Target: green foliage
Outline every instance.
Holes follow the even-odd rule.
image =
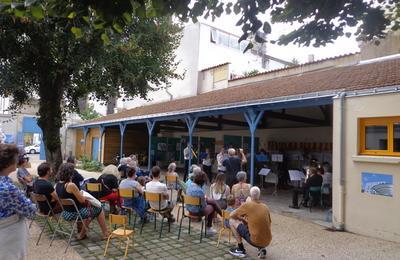
[[[328,0],[303,1],[297,0],[233,0],[229,1],[215,0],[152,0],[92,1],[72,0],[68,1],[54,0],[43,1],[37,0],[3,0],[0,9],[1,13],[9,13],[16,17],[24,17],[41,20],[45,17],[59,18],[64,17],[70,19],[81,28],[81,32],[85,33],[89,30],[99,31],[98,35],[103,39],[104,43],[109,44],[106,36],[114,32],[121,33],[125,26],[129,26],[136,18],[152,18],[170,15],[177,17],[182,21],[186,22],[191,19],[195,23],[199,17],[215,19],[224,13],[228,14],[232,13],[241,14],[236,24],[241,27],[245,39],[252,33],[261,30],[268,34],[272,31],[270,22],[260,20],[261,14],[268,14],[273,23],[301,23],[300,27],[280,37],[277,42],[281,44],[296,43],[304,45],[312,45],[317,46],[324,45],[339,37],[344,36],[350,37],[353,33],[347,32],[345,27],[356,27],[357,29],[354,35],[367,40],[384,36],[387,30],[396,30],[400,28],[400,5],[398,0],[380,0],[376,1],[354,0],[344,0],[340,1]],[[76,37],[81,37],[79,30],[74,29]]]
[[[20,18],[7,14],[2,5],[4,11],[0,15],[0,96],[12,97],[13,103],[11,109],[17,110],[23,105],[39,97],[38,123],[43,131],[43,139],[45,144],[47,160],[51,162],[56,159],[55,168],[62,163],[59,131],[62,126],[65,113],[70,112],[77,112],[79,98],[87,96],[97,100],[107,101],[113,97],[120,97],[131,98],[136,97],[147,98],[147,92],[169,86],[170,79],[182,78],[175,73],[176,67],[174,49],[179,45],[181,28],[168,17],[158,18],[142,18],[132,17],[131,23],[118,33],[111,32],[106,34],[100,31],[92,30],[84,26],[85,20],[75,20],[79,13],[71,14],[73,10],[64,6],[68,14],[64,17],[57,17],[49,16],[49,10],[43,5],[46,15],[43,19],[29,18],[24,17]],[[36,1],[31,1],[29,9],[33,7]],[[61,4],[57,1],[46,1],[50,3]],[[102,44],[105,40],[109,41],[107,45]],[[61,1],[67,6],[68,1]]]
[[[90,159],[86,156],[82,156],[80,159],[81,163],[81,166],[80,167],[84,170],[94,172],[101,172],[103,168],[103,166],[100,162],[96,161],[94,161]]]
[[[256,69],[255,69],[248,71],[244,72],[244,76],[246,77],[253,76],[259,74],[259,71]]]
[[[89,104],[84,110],[78,113],[79,117],[83,120],[85,121],[95,119],[101,117],[101,114],[100,114],[95,110],[93,105]]]

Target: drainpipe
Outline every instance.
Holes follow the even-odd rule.
[[[166,92],[169,96],[171,101],[172,99],[173,101],[173,95],[167,90],[169,89],[165,89]]]
[[[338,204],[340,215],[336,222],[335,229],[339,231],[344,231],[345,221],[345,166],[344,162],[345,158],[345,99],[346,93],[342,92],[337,96],[340,100],[340,114],[339,125],[340,129],[339,144],[339,183],[339,206]]]

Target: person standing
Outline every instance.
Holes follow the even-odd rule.
[[[226,169],[226,184],[230,187],[232,187],[236,182],[236,174],[240,171],[241,171],[242,164],[246,163],[247,161],[246,157],[243,152],[243,149],[240,148],[239,151],[241,158],[240,159],[237,155],[236,157],[236,152],[234,148],[229,148],[228,151],[228,158],[223,161],[223,165]]]
[[[224,167],[223,164],[224,160],[228,158],[224,148],[222,147],[220,151],[217,155],[216,160],[217,158],[217,166],[218,172],[220,172],[225,173],[226,169],[225,165]]]
[[[243,204],[230,214],[230,226],[238,245],[237,248],[230,249],[229,253],[238,257],[246,257],[246,251],[242,242],[242,239],[246,240],[250,245],[258,248],[258,258],[265,258],[267,253],[266,248],[270,243],[272,239],[271,224],[271,219],[268,207],[260,201],[260,190],[257,186],[250,189],[250,194],[251,200]]]
[[[192,152],[191,145],[189,144],[186,145],[188,146],[184,149],[183,153],[184,157],[184,164],[185,162],[184,169],[184,181],[188,180],[187,179],[188,174],[189,170],[189,160],[192,159]]]
[[[202,155],[201,153],[200,159],[202,160],[202,164],[203,170],[207,175],[209,181],[212,182],[213,178],[212,173],[212,163],[210,155],[210,152],[208,148],[206,148],[204,153],[203,151]]]
[[[16,170],[16,166],[19,152],[15,145],[5,144],[0,144],[0,250],[0,260],[17,259],[25,259],[27,246],[28,234],[27,224],[25,222],[25,218],[33,218],[35,214],[36,208],[34,204],[28,199],[26,197],[20,189],[14,185],[12,179],[8,176]]]

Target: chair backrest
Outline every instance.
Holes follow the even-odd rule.
[[[60,197],[59,201],[60,203],[63,207],[66,206],[71,206],[75,208],[76,214],[77,212],[80,216],[79,210],[74,200],[72,199],[61,199]],[[64,208],[63,209],[64,211]]]
[[[159,202],[163,199],[160,198],[162,198],[162,194],[160,193],[154,193],[148,192],[144,192],[144,196],[145,200],[153,202]]]
[[[230,212],[225,210],[222,210],[222,215],[223,221],[230,219]]]
[[[89,192],[98,192],[102,191],[102,184],[100,183],[86,183],[86,190]]]
[[[33,192],[31,194],[31,199],[34,203],[43,202],[47,201],[47,197],[45,195],[41,194],[37,194]]]
[[[197,206],[201,206],[201,198],[199,197],[195,197],[187,195],[182,195],[183,197],[183,203],[189,205]]]
[[[134,198],[135,192],[135,190],[127,188],[119,188],[118,190],[118,194],[120,198],[127,198],[131,199]]]
[[[174,175],[166,175],[165,178],[167,184],[170,183],[176,184],[178,181],[178,177]]]
[[[110,225],[126,225],[127,221],[127,216],[125,215],[121,215],[109,214],[109,221]]]

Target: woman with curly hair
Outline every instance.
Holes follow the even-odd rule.
[[[27,225],[25,222],[25,218],[31,218],[34,216],[36,208],[29,199],[27,199],[23,192],[14,185],[9,175],[16,170],[18,155],[18,150],[15,145],[5,144],[0,144],[0,249],[4,249],[6,250],[1,250],[0,259],[25,259],[28,235]]]
[[[108,232],[105,220],[105,216],[104,212],[101,208],[93,207],[89,208],[84,197],[77,186],[72,182],[72,177],[74,173],[74,165],[71,163],[65,163],[60,166],[58,173],[58,179],[59,181],[56,185],[56,191],[60,199],[72,199],[75,203],[84,221],[85,226],[88,227],[92,219],[96,218],[99,224],[103,234],[103,239],[106,239],[108,236]],[[75,208],[72,206],[64,206],[64,210],[62,214],[63,218],[68,221],[75,219],[77,215]],[[82,228],[80,233],[77,238],[77,240],[81,240],[86,238],[87,229]]]

